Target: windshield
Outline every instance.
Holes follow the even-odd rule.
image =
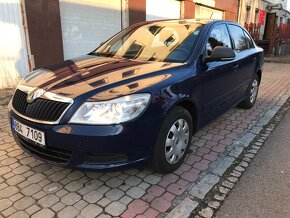
[[[138,60],[145,61],[168,62],[185,62],[189,58],[196,43],[197,37],[203,25],[199,23],[175,22],[166,21],[160,22],[152,23],[137,27],[133,29],[125,29],[116,35],[92,53],[99,56],[133,59]]]

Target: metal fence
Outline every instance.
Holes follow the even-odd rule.
[[[253,23],[247,24],[246,22],[245,27],[250,34],[254,40],[254,41],[258,41],[259,40],[260,30],[261,25],[259,24]]]
[[[282,24],[278,27],[277,28],[277,35],[278,39],[283,40],[289,40],[290,38],[290,22],[287,23],[289,24]]]

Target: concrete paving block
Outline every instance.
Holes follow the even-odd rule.
[[[190,217],[191,212],[198,206],[198,202],[192,200],[188,197],[187,197],[176,206],[165,218],[185,218]]]
[[[222,176],[226,170],[230,167],[235,159],[235,158],[228,156],[226,156],[215,168],[212,172],[214,174],[219,175],[217,176]]]

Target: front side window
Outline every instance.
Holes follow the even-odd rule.
[[[246,37],[243,30],[239,27],[234,25],[229,25],[229,29],[234,41],[235,49],[238,52],[243,51],[247,49],[248,49],[248,45]]]
[[[156,22],[137,27],[133,29],[125,29],[104,44],[92,53],[99,56],[122,58],[144,61],[169,62],[185,62],[191,55],[193,49],[196,45],[197,38],[204,25],[200,23],[190,22]]]
[[[224,23],[215,27],[214,28],[211,32],[210,34],[206,45],[207,55],[210,56],[213,50],[216,46],[220,46],[232,48],[231,43],[230,37],[228,33],[228,31]]]

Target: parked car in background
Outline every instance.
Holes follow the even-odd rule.
[[[143,166],[148,164],[158,172],[170,172],[176,170],[182,163],[189,149],[192,134],[231,108],[237,106],[248,109],[255,104],[261,79],[263,62],[263,50],[256,45],[246,30],[238,24],[226,21],[216,21],[199,19],[172,20],[145,22],[134,25],[120,32],[104,43],[90,54],[64,62],[59,65],[36,70],[21,80],[9,105],[12,133],[19,146],[32,155],[51,163],[68,167],[93,170]]]

